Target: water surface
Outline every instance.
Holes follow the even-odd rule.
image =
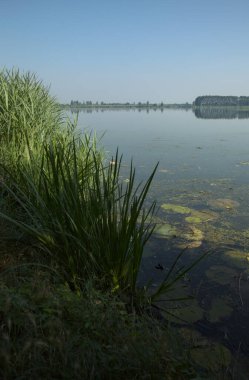
[[[186,328],[199,335],[196,339],[208,337],[225,349],[223,356],[227,358],[228,353],[245,361],[249,354],[249,193],[249,120],[241,117],[237,114],[231,118],[222,119],[222,112],[209,120],[207,112],[195,115],[192,110],[137,111],[137,110],[79,112],[79,128],[93,130],[100,135],[104,134],[102,144],[108,152],[109,157],[115,153],[117,146],[124,156],[123,179],[127,178],[129,161],[133,158],[139,180],[145,180],[159,160],[159,167],[152,186],[148,201],[156,200],[159,207],[156,219],[158,233],[154,234],[145,251],[141,278],[142,282],[151,277],[154,288],[159,284],[176,256],[183,248],[188,247],[180,263],[187,265],[207,250],[213,253],[203,260],[183,282],[167,297],[176,298],[175,294],[185,296],[189,294],[197,298],[193,301],[186,301],[176,313],[179,319],[173,320],[186,332]],[[159,262],[164,270],[157,269]],[[181,210],[178,206],[186,207]]]

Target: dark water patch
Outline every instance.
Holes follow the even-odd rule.
[[[176,315],[176,319],[172,318],[170,319],[179,326],[190,326],[212,341],[220,343],[230,350],[234,356],[239,350],[241,355],[248,355],[249,339],[249,307],[248,303],[249,285],[248,274],[239,268],[226,264],[221,258],[227,250],[231,251],[237,248],[236,245],[228,245],[215,251],[204,241],[202,247],[187,250],[178,264],[178,267],[187,266],[206,250],[210,250],[212,253],[203,260],[192,270],[190,275],[182,279],[175,289],[167,294],[163,298],[168,299],[162,304],[168,308],[169,312]],[[170,240],[163,241],[160,239],[152,238],[151,245],[152,252],[157,254],[145,257],[143,264],[143,272],[140,279],[141,283],[150,277],[152,280],[152,287],[155,289],[165,277],[167,271],[174,261],[175,257],[179,254],[180,250],[175,247],[175,240]],[[181,297],[193,296],[195,301],[171,302],[176,296]],[[159,262],[164,270],[155,269]]]

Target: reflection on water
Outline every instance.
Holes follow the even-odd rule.
[[[70,111],[72,114],[87,113],[93,113],[97,112],[104,113],[102,112],[122,111],[143,112],[147,113],[154,112],[163,112],[165,111],[174,109],[175,110],[180,109],[186,111],[188,111],[192,109],[191,105],[185,106],[176,105],[168,106],[152,105],[148,107],[144,106],[140,107],[138,106],[127,105],[123,106],[107,106],[77,107],[70,107]]]
[[[190,107],[182,108],[181,107],[181,111],[185,111],[187,112],[192,111],[197,118],[210,119],[245,119],[249,118],[249,110],[241,108],[235,107],[212,107],[204,106],[200,107],[191,109]],[[86,113],[100,113],[118,111],[122,112],[127,111],[147,113],[156,112],[169,112],[169,110],[177,110],[177,107],[168,108],[166,107],[152,107],[148,108],[144,107],[141,108],[137,107],[109,107],[103,107],[99,106],[99,107],[70,108],[70,112],[73,114]]]
[[[118,112],[79,113],[79,124],[81,128],[94,129],[100,136],[105,132],[102,142],[111,157],[117,146],[124,155],[123,167],[121,181],[128,177],[129,163],[132,156],[137,170],[138,180],[145,180],[158,160],[160,164],[149,195],[148,204],[156,198],[159,209],[154,221],[157,225],[156,232],[147,246],[145,251],[140,281],[145,282],[151,278],[153,286],[157,286],[164,277],[168,269],[183,248],[188,248],[181,260],[181,264],[188,264],[206,251],[213,252],[194,268],[190,277],[185,277],[180,286],[167,295],[169,299],[184,298],[189,295],[194,296],[194,300],[177,303],[165,300],[167,308],[170,304],[177,318],[173,321],[186,333],[186,329],[196,333],[197,345],[204,347],[203,339],[209,337],[212,342],[213,352],[217,353],[217,343],[224,348],[223,354],[228,359],[229,355],[240,356],[242,361],[249,356],[249,147],[249,126],[247,121],[242,118],[214,119],[207,120],[208,113],[197,118],[194,113],[180,110],[165,110],[161,112],[129,112],[122,110]]]
[[[245,119],[249,118],[249,111],[237,108],[227,107],[200,107],[193,110],[194,113],[197,118],[212,119],[237,119],[235,118],[241,119]]]

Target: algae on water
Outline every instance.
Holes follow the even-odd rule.
[[[185,218],[185,222],[186,221],[189,223],[203,223],[215,220],[218,218],[218,214],[212,211],[208,210],[204,210],[200,211],[192,209],[191,211],[191,215]]]
[[[186,216],[185,221],[189,223],[202,223],[217,219],[218,218],[218,214],[212,211],[208,210],[200,210],[202,211],[197,210],[187,207],[175,204],[167,203],[161,205],[162,210],[170,211],[174,213],[176,213],[189,216]]]
[[[188,247],[189,248],[197,248],[201,246],[204,236],[203,232],[199,229],[197,228],[193,225],[192,227],[191,225],[187,231],[188,232],[183,233],[182,236],[186,241],[187,242],[183,244],[183,243],[178,244],[178,247],[183,249]]]
[[[159,237],[164,238],[168,238],[177,236],[177,230],[175,227],[168,223],[160,223],[162,224],[157,224],[154,230],[154,233]]]
[[[225,261],[229,264],[238,268],[243,269],[248,266],[249,254],[249,252],[245,252],[240,250],[227,250],[229,251],[225,251],[222,257],[224,261]]]
[[[239,206],[239,202],[236,201],[231,199],[225,198],[217,198],[219,199],[214,199],[209,201],[208,204],[212,207],[219,209],[234,209],[238,207]]]
[[[165,210],[170,211],[181,214],[189,214],[191,213],[191,209],[187,207],[175,204],[165,203],[166,204],[162,204],[161,207],[162,208]]]

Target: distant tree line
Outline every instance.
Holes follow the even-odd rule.
[[[249,106],[249,96],[242,96],[238,97],[234,96],[200,96],[195,99],[193,105],[197,107],[202,106],[240,106],[238,107],[245,106]]]
[[[167,104],[163,102],[155,103],[150,103],[149,101],[145,102],[127,102],[123,103],[119,102],[94,102],[89,100],[80,102],[79,100],[70,100],[72,101],[68,104],[62,104],[60,105],[64,108],[78,109],[79,108],[124,108],[122,107],[129,108],[140,108],[138,109],[147,108],[192,108],[192,105],[189,103],[178,104],[176,103],[171,104]]]

